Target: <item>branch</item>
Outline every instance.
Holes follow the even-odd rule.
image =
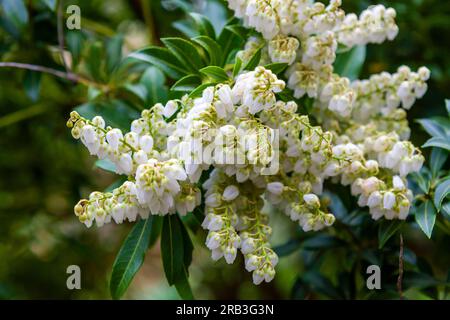
[[[57,29],[58,43],[62,61],[66,72],[70,72],[64,55],[64,36],[62,20],[63,16],[63,0],[59,0],[58,2],[57,15]]]
[[[93,81],[84,77],[71,72],[64,72],[54,69],[42,66],[23,63],[11,62],[0,62],[0,67],[7,67],[23,69],[34,71],[41,72],[53,75],[57,77],[66,79],[75,82],[83,84],[87,86],[92,86],[96,87],[100,89],[109,89],[106,85],[99,83]]]
[[[397,281],[397,289],[399,293],[400,297],[400,299],[403,299],[402,283],[403,275],[403,251],[404,247],[403,238],[402,234],[400,234],[400,241],[399,260],[399,273]]]

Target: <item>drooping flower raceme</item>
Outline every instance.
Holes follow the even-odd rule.
[[[342,12],[339,0],[332,1],[327,5],[307,0],[228,0],[229,6],[247,27],[254,29],[262,35],[249,38],[244,49],[236,54],[245,63],[261,48],[261,61],[253,71],[241,71],[234,79],[205,88],[199,97],[184,96],[180,99],[157,104],[143,111],[140,118],[133,121],[129,133],[109,127],[101,117],[87,119],[73,111],[68,122],[72,135],[86,146],[91,154],[114,163],[117,174],[126,175],[127,181],[111,192],[94,192],[75,206],[75,213],[88,227],[95,221],[98,226],[111,222],[134,221],[139,215],[143,220],[150,215],[189,214],[204,201],[204,220],[201,226],[208,231],[206,243],[214,260],[224,259],[228,263],[233,263],[240,251],[244,257],[246,270],[251,271],[254,284],[273,280],[278,259],[270,244],[271,226],[265,204],[276,207],[305,231],[317,231],[332,225],[335,220],[322,196],[325,180],[349,186],[360,207],[367,207],[373,219],[407,219],[413,193],[408,189],[406,175],[419,171],[424,160],[419,150],[408,141],[409,133],[405,110],[426,93],[429,70],[424,67],[415,72],[403,66],[394,74],[382,73],[365,80],[352,81],[335,73],[333,65],[338,47],[377,43],[395,38],[398,31],[395,21],[395,10],[379,5],[366,10],[359,16]],[[289,65],[284,75],[279,76],[263,66],[269,63],[285,63]],[[310,114],[302,114],[298,99],[305,95],[314,99]],[[295,102],[281,97],[286,88],[292,91]]]

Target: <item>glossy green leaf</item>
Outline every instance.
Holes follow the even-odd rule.
[[[146,69],[141,78],[140,81],[141,84],[144,85],[147,91],[146,103],[148,106],[152,106],[157,103],[165,103],[167,100],[168,89],[165,85],[166,80],[164,74],[157,68],[152,66]]]
[[[186,268],[183,268],[182,272],[179,276],[174,285],[180,297],[185,300],[193,300],[194,298],[192,291],[192,290],[188,281],[188,274],[186,270]]]
[[[70,51],[72,58],[72,66],[75,67],[79,64],[83,48],[84,42],[84,37],[82,32],[78,30],[69,30],[66,34],[66,43],[69,51]]]
[[[199,52],[192,42],[181,38],[173,37],[168,38],[162,38],[161,40],[164,44],[177,59],[193,73],[197,73],[199,69],[203,67],[204,63],[201,58]]]
[[[226,63],[233,49],[240,48],[244,41],[241,37],[237,35],[232,31],[230,30],[229,26],[228,26],[224,28],[219,36],[218,41],[217,41],[220,46],[223,59],[223,63]]]
[[[209,77],[211,81],[222,82],[230,80],[227,74],[223,68],[215,66],[209,66],[201,69],[200,68],[200,72],[205,75]]]
[[[170,89],[174,91],[178,91],[187,92],[194,90],[195,88],[201,84],[201,78],[196,75],[193,74],[185,76],[176,82]]]
[[[178,276],[182,276],[185,271],[184,264],[184,240],[182,232],[181,222],[177,214],[173,215],[168,215],[164,217],[162,228],[161,243],[161,252],[164,270],[169,285],[173,285],[176,281]]]
[[[428,134],[434,137],[445,137],[446,135],[445,129],[442,126],[439,122],[433,119],[418,119],[420,120],[416,120],[425,130]]]
[[[274,250],[276,254],[280,257],[288,256],[289,255],[300,249],[302,244],[301,240],[297,239],[292,239],[281,245],[274,247]]]
[[[90,46],[89,49],[88,59],[86,59],[86,65],[88,70],[91,77],[97,81],[102,81],[104,78],[104,72],[103,68],[104,64],[104,50],[103,46],[101,42],[97,41]]]
[[[333,236],[325,234],[319,234],[317,235],[309,238],[303,241],[302,246],[302,248],[309,250],[317,250],[327,248],[331,248],[340,246],[344,243],[337,238]]]
[[[433,148],[431,154],[430,163],[430,167],[433,177],[437,177],[439,172],[446,161],[448,156],[448,151],[445,150],[440,148]]]
[[[190,15],[190,16],[194,21],[200,34],[206,36],[211,37],[209,38],[215,39],[215,32],[214,28],[211,23],[206,17],[202,15],[197,13],[192,12],[188,14]]]
[[[303,281],[309,285],[313,291],[316,291],[330,298],[335,299],[342,299],[343,297],[337,288],[335,288],[333,284],[330,280],[326,278],[316,271],[309,271],[302,276]]]
[[[43,2],[51,11],[55,11],[56,9],[57,0],[42,0]]]
[[[113,72],[113,71],[119,64],[122,58],[122,54],[123,36],[121,35],[117,35],[109,40],[106,44],[106,59],[107,57],[106,64],[107,70],[109,74]]]
[[[149,218],[144,220],[142,219],[137,222],[124,242],[119,252],[113,265],[110,283],[110,291],[113,298],[118,299],[125,293],[132,280],[144,261],[145,254],[148,249],[152,229],[152,225],[154,216],[150,216]]]
[[[135,52],[131,53],[128,57],[141,61],[145,62],[150,63],[157,67],[173,79],[177,79],[189,73],[184,66],[168,49],[154,46],[151,46]]]
[[[222,57],[222,53],[221,49],[219,45],[216,41],[209,37],[205,36],[200,36],[196,37],[191,39],[191,40],[199,45],[205,50],[208,55],[209,59],[209,65],[216,66],[221,66],[223,61]]]
[[[23,82],[24,84],[24,88],[27,95],[33,102],[36,102],[39,98],[40,91],[41,85],[41,74],[40,72],[30,71],[26,71],[25,74]]]
[[[97,101],[88,102],[80,106],[75,109],[80,115],[86,118],[91,119],[97,115],[99,115],[103,117],[108,125],[112,127],[116,127],[121,129],[125,131],[129,130],[131,122],[135,119],[139,117],[139,113],[123,101],[114,99],[115,100],[103,101]]]
[[[366,55],[366,46],[355,46],[350,50],[343,53],[337,55],[336,60],[334,66],[334,72],[344,77],[348,77],[350,80],[354,80],[358,78],[364,64]]]
[[[1,2],[2,8],[2,14],[19,30],[24,29],[28,22],[29,17],[27,8],[25,4],[24,0],[4,0]]]
[[[417,223],[425,234],[426,234],[428,238],[431,238],[432,233],[435,223],[437,211],[432,202],[427,200],[418,207],[415,211],[415,219]]]
[[[193,98],[201,96],[204,90],[208,87],[216,85],[218,83],[213,82],[211,83],[206,83],[202,84],[196,88],[189,94],[189,98]]]
[[[446,218],[449,219],[450,219],[450,202],[448,202],[443,204],[442,204],[440,212],[444,215],[446,215]]]
[[[379,223],[378,235],[379,249],[383,248],[386,243],[402,226],[404,222],[405,221],[399,220],[382,220],[380,224]]]
[[[430,181],[427,175],[423,174],[423,167],[422,170],[419,172],[415,172],[410,175],[410,177],[419,187],[424,194],[428,193],[430,186]]]
[[[116,173],[116,167],[114,163],[107,159],[100,159],[95,162],[95,166],[109,172]]]
[[[232,71],[233,78],[237,78],[236,77],[239,73],[241,71],[242,65],[242,60],[238,57],[236,57],[235,63],[233,67],[233,73]]]
[[[264,66],[265,69],[269,69],[270,70],[277,75],[281,73],[287,68],[288,64],[286,63],[272,63]]]
[[[261,57],[261,52],[262,48],[260,47],[255,51],[249,60],[245,65],[243,69],[246,70],[252,71],[253,70],[257,67],[260,61]]]
[[[226,29],[234,34],[243,40],[245,40],[247,39],[248,29],[240,25],[234,24],[235,25],[231,25],[225,26],[225,30]]]
[[[450,150],[450,136],[448,137],[434,137],[430,139],[424,144],[423,143],[422,147],[436,147],[448,150]]]
[[[435,191],[434,196],[434,204],[438,211],[440,210],[443,200],[449,195],[450,191],[450,178],[447,178],[447,179],[438,184]]]

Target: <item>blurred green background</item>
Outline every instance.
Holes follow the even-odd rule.
[[[14,298],[33,299],[62,298],[109,299],[108,279],[115,256],[130,227],[128,223],[87,229],[79,223],[72,210],[74,203],[94,190],[103,190],[116,180],[113,175],[96,167],[87,150],[74,140],[65,125],[69,113],[74,107],[82,104],[98,93],[94,87],[76,83],[50,75],[10,68],[0,68],[0,298],[9,299]],[[66,5],[77,4],[81,9],[81,31],[75,35],[63,27],[67,47],[79,53],[80,64],[75,68],[75,61],[66,61],[73,70],[97,83],[104,83],[104,77],[88,65],[89,57],[96,54],[95,46],[100,43],[110,43],[114,39],[123,38],[122,55],[150,44],[159,44],[159,37],[178,35],[187,28],[187,23],[181,22],[189,11],[196,11],[210,17],[218,31],[231,15],[221,1],[141,0],[80,1],[68,0],[62,3],[64,17]],[[426,96],[417,102],[409,115],[410,120],[444,113],[443,102],[450,88],[450,2],[437,0],[371,1],[345,0],[344,9],[358,13],[373,3],[381,3],[396,8],[400,33],[396,40],[379,45],[369,45],[363,77],[383,70],[394,72],[399,65],[406,64],[415,69],[423,64],[431,69],[432,76]],[[0,0],[0,61],[5,62],[21,62],[64,70],[58,46],[58,0]],[[295,254],[281,260],[274,282],[257,287],[253,286],[250,274],[242,270],[242,263],[229,266],[223,262],[213,263],[202,243],[204,235],[199,234],[196,243],[190,281],[197,298],[290,298],[292,286],[303,265],[302,259]],[[158,245],[147,253],[145,262],[124,298],[151,299],[178,298],[176,291],[166,285]],[[437,269],[436,273],[445,276],[449,265],[448,244],[433,237],[430,241],[422,234],[412,236],[416,254],[425,258]],[[70,265],[80,265],[82,273],[82,290],[69,291],[66,287],[66,268]],[[285,242],[292,227],[281,217],[276,219],[273,243],[278,244]],[[414,143],[419,146],[429,137],[411,121]],[[117,83],[133,81],[133,73],[118,76]],[[110,99],[120,97],[124,93],[106,92]]]

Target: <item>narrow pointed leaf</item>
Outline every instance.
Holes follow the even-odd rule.
[[[164,270],[169,285],[173,285],[176,281],[178,276],[182,275],[184,271],[184,251],[183,236],[178,215],[168,215],[164,217],[162,228],[161,243],[161,252]]]
[[[214,28],[211,23],[206,17],[202,15],[197,13],[191,12],[189,14],[194,21],[200,34],[206,36],[211,37],[209,38],[215,39],[215,32]]]
[[[450,178],[449,178],[438,184],[435,191],[434,198],[434,204],[438,211],[440,210],[443,200],[449,195],[450,191]]]
[[[228,81],[229,79],[228,75],[227,74],[223,68],[215,66],[209,66],[204,68],[200,69],[200,72],[205,75],[209,77],[212,81],[221,82]]]
[[[211,38],[206,36],[200,36],[196,37],[191,39],[191,40],[199,45],[205,50],[208,55],[209,59],[209,65],[216,66],[221,66],[223,61],[222,56],[222,50],[217,42]]]
[[[430,166],[430,167],[433,177],[437,177],[439,172],[446,161],[448,156],[448,151],[445,150],[440,148],[433,148],[431,153]]]
[[[152,230],[153,216],[151,216],[147,219],[142,219],[137,222],[127,237],[120,250],[113,265],[110,283],[110,291],[113,298],[118,299],[125,293],[133,278],[141,266],[144,260],[145,254],[148,249]]]
[[[204,65],[199,52],[192,42],[181,38],[173,37],[168,38],[162,38],[161,40],[164,44],[177,59],[193,73],[197,73],[199,69],[203,67]]]
[[[426,234],[428,238],[431,238],[432,233],[434,226],[436,218],[436,213],[437,215],[436,209],[433,204],[432,201],[426,201],[420,205],[417,209],[415,213],[415,219],[417,223],[425,234]]]
[[[189,73],[181,62],[167,49],[154,46],[151,46],[135,52],[130,54],[129,57],[145,62],[152,64],[157,67],[173,79],[177,79]]]
[[[381,249],[390,238],[400,229],[404,222],[405,221],[399,220],[384,220],[380,222],[378,233],[379,249]]]

